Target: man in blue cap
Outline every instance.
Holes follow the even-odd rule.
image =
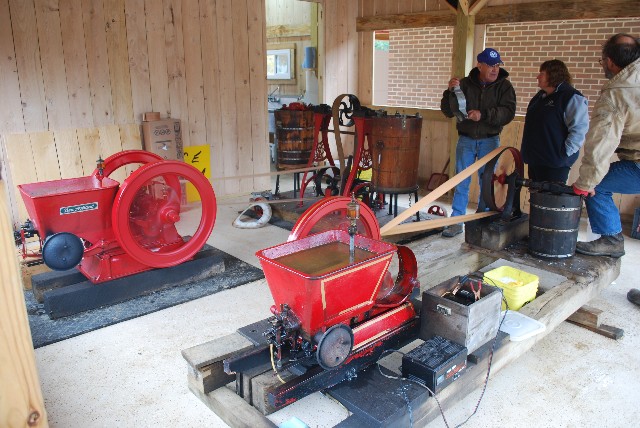
[[[454,77],[450,80],[441,100],[441,111],[448,117],[457,117],[457,129],[459,136],[456,148],[456,173],[459,173],[500,145],[500,133],[505,125],[511,122],[515,116],[516,98],[514,89],[507,77],[509,73],[501,67],[503,63],[499,54],[495,49],[487,48],[477,55],[477,66],[471,70],[468,76],[462,79]],[[466,214],[471,177],[469,177],[456,186],[452,204],[452,217]],[[442,237],[452,237],[463,232],[462,222],[445,228]],[[478,204],[480,210],[485,209],[481,197]],[[480,183],[484,167],[478,171]]]

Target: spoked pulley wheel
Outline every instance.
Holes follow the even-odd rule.
[[[350,223],[347,217],[347,204],[351,201],[351,197],[337,196],[335,197],[326,197],[317,202],[304,212],[293,227],[288,239],[288,241],[296,240],[314,234],[329,230],[342,230],[347,231]],[[360,217],[357,221],[357,233],[376,240],[380,240],[380,231],[379,224],[372,210],[362,202],[360,205]]]
[[[507,147],[486,164],[482,177],[482,197],[485,204],[490,210],[502,212],[507,204],[508,200],[507,194],[508,190],[509,179],[514,174],[520,177],[524,177],[524,167],[520,153],[515,147]]]
[[[214,192],[208,180],[200,171],[188,164],[177,161],[163,161],[144,165],[132,173],[122,184],[115,198],[112,210],[112,218],[114,234],[120,245],[132,258],[145,265],[158,268],[174,266],[188,260],[200,250],[210,236],[215,222],[217,205]],[[190,186],[198,193],[201,204],[201,210],[191,209],[181,214],[181,208],[184,204],[182,187],[186,188]],[[187,241],[183,236],[191,236]]]

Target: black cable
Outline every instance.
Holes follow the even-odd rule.
[[[445,424],[447,428],[450,428],[447,420],[445,416],[444,411],[435,393],[430,388],[423,384],[413,379],[406,378],[401,376],[394,376],[383,373],[381,368],[380,361],[386,354],[390,354],[395,352],[399,353],[404,357],[405,353],[399,350],[393,349],[389,349],[382,352],[380,357],[376,364],[381,375],[390,379],[393,379],[412,382],[426,389],[434,398],[438,406]],[[410,414],[410,426],[413,427],[413,422]]]
[[[502,288],[495,286],[500,291],[502,300],[505,304],[505,308],[506,308],[498,326],[497,332],[494,338],[489,357],[487,371],[484,382],[482,391],[473,412],[461,423],[455,426],[455,428],[461,427],[469,421],[477,412],[486,390],[491,371],[492,361],[501,327],[509,310],[508,302],[504,296]],[[435,393],[425,385],[415,380],[399,376],[394,376],[388,375],[382,372],[379,360],[383,358],[387,354],[397,352],[404,356],[406,353],[394,349],[384,350],[376,364],[381,375],[391,379],[410,381],[426,389],[435,399],[440,411],[446,427],[450,428],[442,407]],[[463,283],[471,276],[465,275],[458,282]],[[410,426],[413,427],[412,415],[410,413]],[[485,278],[488,280],[495,284],[490,278]]]

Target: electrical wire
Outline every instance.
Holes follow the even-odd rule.
[[[273,370],[278,378],[282,384],[286,383],[281,377],[275,366],[273,355],[273,344],[270,344],[270,353],[271,365]]]
[[[489,278],[482,278],[489,280],[501,292],[501,299],[504,303],[506,309],[499,323],[497,332],[494,338],[489,356],[487,371],[482,390],[473,412],[461,423],[455,426],[455,428],[461,427],[469,421],[477,412],[486,390],[491,371],[492,362],[497,342],[500,332],[500,328],[504,321],[509,310],[508,303],[504,295],[502,288],[496,286],[494,282]],[[384,350],[376,364],[381,375],[391,379],[410,381],[426,389],[435,399],[446,427],[450,428],[449,424],[447,420],[442,406],[435,393],[425,385],[415,380],[399,376],[394,376],[388,375],[382,372],[379,360],[386,354],[397,352],[404,356],[406,353],[394,349]],[[463,283],[472,276],[464,275],[459,282]],[[413,427],[413,422],[410,415],[410,426]]]
[[[406,354],[400,350],[392,349],[387,350],[383,351],[377,363],[378,370],[380,374],[387,378],[392,379],[403,381],[407,381],[412,382],[426,389],[434,398],[440,410],[442,417],[447,428],[449,428],[449,425],[444,413],[444,411],[435,393],[430,388],[423,384],[413,379],[407,378],[400,376],[395,376],[386,374],[382,371],[381,366],[379,360],[383,358],[386,354],[390,354],[396,352],[404,356]],[[413,423],[410,417],[410,426],[413,427]]]

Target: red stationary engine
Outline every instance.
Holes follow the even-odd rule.
[[[357,371],[375,362],[384,350],[397,346],[416,334],[417,316],[409,297],[414,289],[419,288],[416,259],[411,249],[381,241],[377,221],[372,211],[363,204],[359,206],[361,213],[353,215],[354,200],[346,197],[332,197],[321,200],[304,213],[292,231],[289,242],[257,252],[275,304],[272,308],[271,328],[264,332],[276,370],[301,362],[319,365],[324,374],[311,370],[301,378],[283,385],[269,396],[275,408],[286,405],[312,390],[327,388],[345,379],[356,376]],[[395,253],[398,257],[398,274],[395,282],[388,271]]]
[[[18,186],[30,217],[42,243],[42,257],[47,266],[55,270],[66,270],[76,266],[92,283],[99,283],[151,269],[174,266],[190,259],[202,248],[212,231],[216,215],[216,201],[214,192],[207,178],[195,168],[183,162],[163,160],[160,156],[142,150],[132,150],[118,153],[98,162],[98,166],[91,176],[27,184]],[[184,184],[191,185],[199,194],[202,204],[200,222],[181,222],[181,204]],[[122,184],[108,177],[117,169],[129,164],[143,164],[126,178]],[[198,225],[189,229],[186,223]],[[188,240],[182,237],[190,235]]]

